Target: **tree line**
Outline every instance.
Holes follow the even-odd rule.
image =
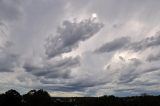
[[[32,90],[27,93],[23,95],[21,95],[15,90],[12,89],[2,94],[0,94],[0,106],[160,106],[160,96],[145,95],[128,97],[116,97],[112,95],[110,96],[105,95],[100,97],[51,97],[48,92],[41,89],[39,90]]]

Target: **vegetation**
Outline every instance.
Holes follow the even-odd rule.
[[[124,97],[106,96],[107,95],[100,97],[50,97],[50,96],[46,91],[42,90],[32,90],[28,92],[28,93],[21,96],[17,91],[13,90],[9,90],[3,94],[0,94],[0,106],[160,106],[160,96],[143,95],[139,96],[129,97]]]

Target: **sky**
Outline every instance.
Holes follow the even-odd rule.
[[[0,0],[0,93],[4,92],[10,89],[14,89],[23,94],[32,89],[43,89],[49,92],[51,96],[98,96],[107,95],[124,96],[139,95],[145,93],[156,95],[160,94],[160,23],[160,12],[159,10],[160,0]]]

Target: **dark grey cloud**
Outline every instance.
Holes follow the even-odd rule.
[[[5,47],[9,46],[10,42],[11,43],[8,39],[8,27],[4,22],[0,20],[0,49],[4,49]]]
[[[62,26],[57,29],[57,35],[54,37],[50,36],[47,40],[47,42],[45,46],[46,48],[46,53],[49,57],[53,57],[65,53],[72,51],[74,48],[78,47],[79,43],[79,42],[84,41],[88,39],[97,33],[103,26],[103,24],[95,21],[94,19],[85,19],[78,22],[76,21],[68,21],[68,20],[63,22]]]
[[[147,37],[139,41],[133,41],[129,40],[129,37],[123,37],[115,39],[110,42],[108,42],[106,43],[96,50],[94,51],[100,53],[106,52],[109,52],[123,50],[131,50],[136,52],[145,50],[149,48],[159,46],[160,44],[160,36],[158,33],[157,35],[149,37]]]
[[[119,83],[124,83],[122,84],[126,83],[129,83],[136,79],[137,77],[138,79],[138,74],[133,72],[136,71],[132,69],[131,71],[129,70],[128,69],[127,73],[122,73],[124,74],[120,76],[119,79]]]
[[[156,72],[160,70],[160,68],[157,63],[157,65],[154,64],[150,65],[152,64],[148,64],[148,66],[146,66],[143,64],[139,64],[135,65],[137,64],[132,64],[129,68],[125,69],[123,69],[127,71],[123,71],[120,75],[118,79],[118,83],[125,84],[133,83],[137,78],[139,78],[148,73],[152,73]],[[138,82],[137,85],[140,85]],[[136,84],[135,82],[134,84]]]
[[[130,92],[135,90],[135,88],[123,88],[114,90],[116,92],[126,92],[130,91]]]
[[[159,95],[160,93],[159,91],[156,91],[148,89],[144,89],[140,87],[133,87],[129,88],[123,88],[114,90],[116,95],[120,96],[124,96],[122,97],[127,96],[134,96],[141,95],[145,93],[147,93],[149,95]]]
[[[118,38],[106,43],[106,44],[103,45],[94,52],[98,52],[97,53],[109,52],[116,51],[114,50],[120,49],[124,47],[126,46],[124,45],[126,45],[130,42],[129,37],[120,37],[122,38]]]
[[[44,89],[49,91],[53,91],[57,92],[55,91],[69,92],[79,91],[83,91],[85,89],[81,90],[83,89],[77,87],[76,89],[76,87],[72,87],[65,85],[58,85],[60,86],[56,85],[40,85],[42,86],[37,86],[36,89]]]
[[[8,36],[9,30],[8,32],[8,27],[2,20],[0,23],[0,72],[12,72],[16,70],[14,70],[17,66],[18,68],[19,61],[19,57],[20,59],[19,55],[13,52],[10,52],[10,50],[12,42],[8,40]]]
[[[11,72],[15,71],[15,68],[17,68],[19,64],[19,55],[15,54],[12,54],[4,51],[0,53],[0,72]]]
[[[155,47],[160,45],[160,35],[159,34],[157,35],[145,38],[140,41],[131,43],[128,45],[128,48],[135,51],[139,51],[144,50],[151,47]]]
[[[13,42],[11,41],[10,36],[11,31],[10,26],[11,28],[11,22],[16,20],[20,19],[20,18],[22,15],[21,7],[21,3],[20,0],[12,0],[14,1],[8,0],[0,0],[0,72],[12,72],[16,71],[16,70],[20,65],[20,54],[19,54],[14,51],[12,51]]]
[[[115,90],[115,95],[118,96],[124,97],[127,96],[134,96],[141,95],[145,93],[146,94],[147,93],[149,95],[159,95],[160,93],[159,91],[149,90],[141,88],[130,88],[126,89],[123,89]]]
[[[42,76],[48,79],[50,78],[54,79],[55,78],[68,78],[70,77],[70,73],[71,69],[80,64],[79,59],[78,57],[74,58],[70,57],[71,58],[66,58],[58,60],[53,60],[49,62],[49,60],[45,61],[44,59],[43,62],[40,64],[33,64],[33,63],[29,61],[25,62],[24,66],[22,67],[26,70],[25,71],[30,73],[38,77],[41,77]]]
[[[21,4],[20,0],[0,0],[0,19],[8,21],[13,21],[19,19],[22,14],[21,15],[21,11],[20,4]]]
[[[136,85],[134,86],[141,85],[146,87],[149,86],[154,86],[159,85],[159,82],[155,82],[145,81],[136,81],[133,83],[132,84]]]
[[[133,81],[140,76],[142,76],[140,75],[145,73],[141,72],[136,72],[140,70],[137,69],[142,65],[142,62],[139,60],[135,58],[133,59],[128,60],[132,63],[129,64],[125,63],[125,62],[126,61],[121,61],[126,64],[124,65],[126,65],[125,68],[119,69],[123,72],[120,72],[120,74],[118,78],[118,83],[124,84],[129,83]]]
[[[150,62],[155,61],[159,61],[160,59],[160,52],[156,53],[153,53],[148,56],[146,60]]]
[[[54,88],[52,89],[56,90],[56,89],[60,91],[84,91],[88,89],[88,88],[97,87],[105,84],[108,82],[104,81],[92,80],[92,81],[88,79],[87,81],[87,79],[83,79],[76,81],[78,80],[73,81],[75,80],[71,80],[68,82],[62,83],[60,84],[53,80],[43,79],[42,78],[41,83],[42,83],[46,85],[46,86],[49,85],[51,86],[54,85]]]
[[[124,96],[123,92],[124,93],[125,91],[127,95],[125,96],[130,95],[134,95],[132,94],[137,95],[138,93],[138,95],[143,93],[152,94],[154,94],[151,92],[155,92],[159,93],[157,89],[158,89],[157,87],[159,84],[159,80],[156,81],[155,79],[157,79],[153,74],[151,75],[152,74],[148,75],[153,77],[153,80],[152,78],[148,78],[146,81],[147,74],[145,73],[138,73],[140,74],[136,73],[138,74],[135,76],[135,80],[134,78],[130,81],[125,82],[121,83],[118,83],[119,88],[114,88],[114,91],[116,95],[119,95],[119,93],[122,93],[122,96]],[[154,71],[152,72],[151,70],[150,73],[153,73]],[[126,80],[128,78],[127,76]]]
[[[70,84],[68,84],[69,87],[76,90],[78,89],[79,90],[83,90],[87,89],[91,87],[97,87],[101,85],[103,85],[107,83],[104,79],[104,81],[97,81],[93,79],[94,80],[86,80],[88,79],[84,80],[78,81],[77,82]]]
[[[117,86],[127,88],[127,87],[131,88],[137,86],[144,87],[145,89],[145,86],[153,86],[151,87],[158,85],[158,79],[160,79],[156,77],[159,72],[160,68],[158,64],[160,63],[157,61],[150,63],[151,62],[147,62],[143,59],[133,58],[126,59],[128,58],[121,57],[124,59],[118,58],[120,60],[116,60],[116,62],[114,63],[107,63],[110,64],[110,68],[107,68],[106,70],[107,76],[113,76],[113,77],[110,81],[117,84]],[[110,74],[111,71],[114,74]],[[146,78],[150,76],[152,78]],[[139,83],[142,82],[143,84]]]

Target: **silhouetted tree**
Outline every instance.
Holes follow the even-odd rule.
[[[39,91],[33,90],[32,90],[27,93],[28,94],[23,95],[24,103],[25,105],[30,106],[50,106],[51,102],[51,100],[50,96],[46,91],[42,90],[37,90]]]
[[[7,106],[22,106],[22,101],[21,103],[22,99],[22,97],[16,90],[12,90],[12,89],[6,92],[6,93],[2,95],[2,103],[1,101],[2,104],[0,105]]]

